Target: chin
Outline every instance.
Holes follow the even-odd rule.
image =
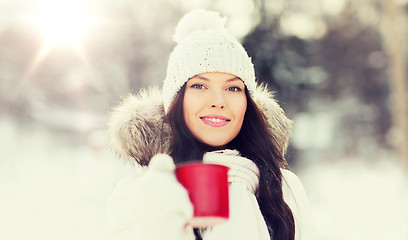
[[[229,143],[232,140],[224,139],[211,139],[205,140],[206,139],[200,141],[203,142],[203,143],[212,147],[221,148]]]

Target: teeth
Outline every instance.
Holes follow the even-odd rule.
[[[204,117],[203,119],[213,122],[223,122],[228,120],[225,120],[217,118],[206,118]]]

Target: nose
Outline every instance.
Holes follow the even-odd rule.
[[[210,102],[211,108],[218,108],[222,109],[225,108],[226,103],[222,92],[214,92],[214,94],[212,94]]]

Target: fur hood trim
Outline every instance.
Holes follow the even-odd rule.
[[[147,90],[143,89],[137,94],[131,94],[124,99],[121,104],[113,108],[110,114],[107,126],[108,128],[108,145],[115,151],[119,157],[141,165],[146,166],[154,155],[158,153],[169,153],[171,130],[169,123],[165,121],[165,114],[162,99],[162,92],[157,88],[152,88]],[[283,110],[274,98],[273,93],[266,88],[263,84],[257,87],[253,96],[255,101],[263,110],[270,125],[270,131],[276,138],[278,142],[278,146],[281,150],[283,154],[285,154],[291,134],[293,122],[287,118]]]

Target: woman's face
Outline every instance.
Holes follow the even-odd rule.
[[[241,79],[231,74],[216,72],[199,74],[187,81],[186,86],[183,104],[184,119],[187,126],[190,131],[199,141],[208,145],[216,147],[225,145],[235,138],[238,134],[242,126],[247,106],[247,100],[245,92],[245,85]]]

